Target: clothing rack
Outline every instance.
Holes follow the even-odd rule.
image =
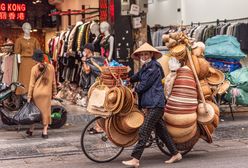
[[[151,28],[151,29],[156,31],[160,29],[170,28],[170,29],[174,28],[178,28],[179,26],[174,25],[164,26],[158,24],[152,27]]]
[[[218,19],[216,21],[202,22],[191,22],[191,26],[196,25],[203,25],[201,24],[205,25],[208,24],[212,24],[216,23],[218,26],[221,22],[225,23],[229,22],[233,22],[245,20],[248,20],[248,17],[243,18],[231,19],[226,19],[222,20]]]
[[[56,16],[56,21],[57,31],[59,31],[60,21],[60,16],[68,16],[68,26],[70,27],[72,25],[71,22],[71,16],[74,15],[82,15],[82,21],[83,21],[97,17],[100,17],[100,12],[99,8],[87,8],[86,10],[85,5],[82,5],[82,9],[80,10],[73,10],[69,9],[66,11],[57,11],[49,14],[49,16]],[[90,15],[95,14],[98,13],[97,15],[91,16],[87,18],[86,19],[86,15]]]

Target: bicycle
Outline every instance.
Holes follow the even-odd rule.
[[[85,127],[82,132],[81,139],[81,147],[83,152],[88,159],[97,163],[104,163],[109,162],[115,159],[121,154],[124,149],[123,147],[119,147],[114,144],[109,140],[107,135],[104,131],[93,134],[90,133],[90,130],[97,124],[101,124],[105,119],[101,117],[96,117],[89,121],[89,122]],[[146,148],[149,148],[155,142],[161,152],[168,156],[172,155],[165,149],[165,145],[159,138],[156,134],[157,133],[153,132],[146,145]],[[181,154],[184,155],[191,151],[195,143],[193,143],[187,147],[188,149],[180,151]]]

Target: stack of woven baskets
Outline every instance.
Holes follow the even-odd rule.
[[[130,112],[124,115],[121,113],[117,114],[106,119],[105,123],[105,127],[104,129],[106,132],[109,138],[112,142],[118,146],[124,147],[128,147],[131,146],[137,142],[138,138],[138,131],[139,127],[143,124],[144,120],[144,116],[137,108],[133,107],[130,111]]]
[[[144,117],[143,113],[140,112],[136,106],[134,106],[134,98],[132,93],[130,89],[126,87],[122,86],[118,87],[114,87],[109,90],[106,95],[105,100],[104,108],[108,111],[112,113],[112,116],[108,118],[105,122],[105,129],[108,136],[113,143],[119,146],[126,147],[130,146],[137,142],[138,138],[138,128],[142,125],[144,121]]]
[[[177,145],[178,149],[185,150],[185,146],[189,146],[186,144],[194,145],[200,137],[210,143],[212,142],[212,134],[219,123],[219,107],[214,103],[213,98],[217,92],[221,90],[222,91],[229,87],[224,80],[224,74],[220,71],[211,67],[207,60],[204,57],[205,46],[202,42],[194,43],[182,32],[177,33],[173,33],[163,36],[163,40],[170,51],[170,55],[180,61],[181,65],[186,65],[178,70],[177,74],[171,94],[168,99],[165,109],[165,113],[164,117],[167,124],[169,133],[170,133]],[[201,90],[196,88],[199,83]],[[204,94],[203,98],[200,96],[200,92]],[[193,75],[193,68],[197,76]],[[192,56],[192,64],[190,60]],[[208,112],[206,113],[206,108]]]
[[[196,113],[198,103],[197,98],[197,92],[196,83],[192,72],[186,65],[177,71],[177,74],[171,94],[168,99],[165,109],[165,114],[164,116],[166,123],[168,131],[173,138],[175,143],[179,144],[187,142],[194,138],[197,133],[197,111]]]
[[[106,66],[102,67],[102,72],[100,78],[102,82],[102,84],[103,84],[111,88],[112,87],[116,86],[116,85],[120,84],[120,79],[122,80],[126,80],[128,77],[128,67],[124,66],[111,67],[109,66]]]
[[[135,105],[135,100],[133,94],[130,89],[124,86],[116,86],[109,88],[105,85],[100,85],[100,81],[91,87],[89,91],[89,101],[87,109],[91,114],[103,116],[107,119],[102,119],[99,124],[106,133],[111,141],[118,146],[127,147],[132,145],[137,142],[138,138],[138,128],[143,124],[144,120],[144,115],[138,109]],[[104,101],[101,99],[104,98]]]

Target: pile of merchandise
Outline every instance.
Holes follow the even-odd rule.
[[[244,67],[233,72],[229,73],[226,74],[226,78],[230,81],[231,85],[231,86],[228,91],[229,92],[225,95],[225,99],[232,103],[233,104],[244,105],[248,105],[248,68],[246,67]]]
[[[64,82],[64,83],[59,85],[58,87],[58,91],[59,90],[57,95],[56,96],[56,97],[67,101],[73,104],[76,104],[80,106],[85,106],[86,102],[82,96],[81,96],[83,91],[82,90],[82,89],[75,84],[70,84],[70,82]]]
[[[231,72],[241,68],[240,60],[246,57],[246,56],[240,49],[240,44],[235,37],[231,36],[224,35],[221,35],[210,38],[206,41],[206,45],[205,56],[212,66],[222,71],[223,72]]]
[[[207,40],[206,43],[206,48],[205,55],[208,61],[211,62],[211,65],[216,68],[226,73],[226,79],[229,81],[225,83],[225,88],[229,88],[226,92],[225,96],[224,96],[227,101],[234,105],[238,104],[239,105],[248,105],[248,101],[247,96],[248,96],[247,83],[248,78],[247,69],[246,67],[240,68],[242,67],[240,63],[242,59],[246,58],[246,54],[243,53],[240,48],[241,48],[240,44],[235,37],[229,36],[223,35],[225,36],[216,36]],[[218,94],[222,95],[224,93],[218,93]]]
[[[178,32],[163,36],[164,41],[170,52],[171,59],[176,58],[179,65],[184,65],[178,67],[176,72],[171,72],[166,78],[165,86],[167,101],[165,108],[164,118],[169,132],[176,144],[179,150],[185,150],[189,149],[197,142],[200,137],[209,143],[212,143],[212,135],[219,122],[219,108],[214,102],[213,96],[220,91],[225,92],[227,88],[223,88],[225,76],[222,72],[210,66],[209,62],[205,59],[204,54],[205,47],[203,43],[193,43],[183,32]],[[170,64],[169,67],[173,67]],[[174,73],[174,75],[170,74]]]
[[[117,85],[120,84],[120,79],[122,80],[126,80],[128,77],[128,67],[122,65],[115,61],[113,61],[109,63],[109,66],[105,66],[101,68],[102,70],[101,74],[100,79],[104,85],[109,86],[107,87],[112,87]]]

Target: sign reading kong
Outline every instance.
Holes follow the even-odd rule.
[[[0,20],[15,20],[24,21],[26,16],[26,4],[20,3],[0,3]]]

